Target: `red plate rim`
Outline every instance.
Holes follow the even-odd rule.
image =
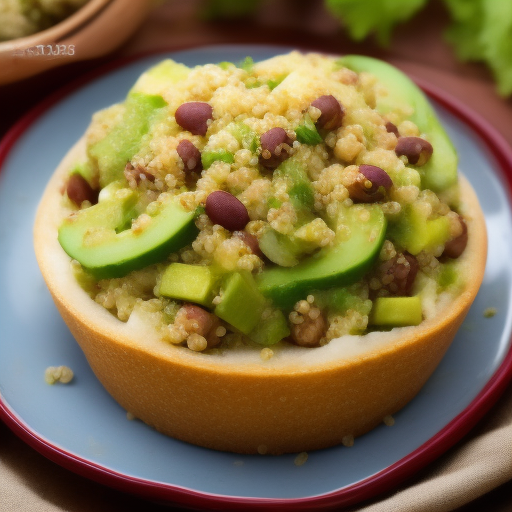
[[[248,510],[319,510],[356,504],[393,489],[440,456],[465,436],[496,402],[512,379],[512,345],[499,367],[481,391],[467,407],[441,430],[417,449],[398,461],[377,473],[349,486],[318,496],[290,499],[278,499],[228,496],[202,492],[171,484],[160,483],[125,475],[84,459],[52,443],[32,430],[0,397],[0,419],[25,442],[48,459],[80,475],[118,490],[154,500],[174,503],[189,507],[216,510],[238,510],[241,505]],[[487,148],[496,159],[502,172],[501,178],[508,184],[508,197],[511,204],[512,182],[512,148],[497,130],[485,119],[445,91],[422,80],[412,77],[417,84],[433,99],[469,127],[484,141]],[[108,63],[65,86],[49,96],[24,115],[7,133],[0,142],[0,173],[4,161],[19,138],[45,111],[80,87],[105,74],[139,59],[160,53],[167,53],[200,47],[188,46],[147,52]]]

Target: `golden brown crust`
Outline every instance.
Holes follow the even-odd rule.
[[[346,435],[358,436],[375,427],[386,415],[395,413],[414,397],[439,363],[465,317],[482,281],[485,266],[487,247],[485,222],[475,194],[465,179],[461,179],[463,201],[461,211],[468,223],[469,241],[461,262],[467,285],[456,299],[433,318],[425,321],[418,327],[395,329],[389,334],[379,334],[346,343],[354,349],[345,351],[334,343],[315,349],[317,356],[304,359],[299,348],[291,348],[289,353],[266,362],[253,354],[240,354],[235,365],[221,355],[200,354],[153,339],[134,325],[127,326],[89,298],[74,279],[69,260],[57,242],[57,230],[62,214],[59,189],[70,166],[84,151],[83,139],[68,154],[49,183],[38,210],[34,231],[36,255],[42,272],[59,311],[83,350],[94,372],[108,391],[125,409],[155,428],[175,438],[211,448],[242,453],[279,453],[305,451],[339,444]]]

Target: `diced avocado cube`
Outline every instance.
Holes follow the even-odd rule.
[[[214,313],[220,318],[224,320],[245,334],[249,334],[261,320],[261,316],[266,304],[266,300],[259,291],[251,274],[247,272],[236,272],[227,277],[222,287],[223,291],[221,296],[222,300],[215,308]]]
[[[161,95],[173,84],[186,78],[190,72],[190,68],[180,63],[178,63],[170,59],[166,59],[149,69],[140,76],[129,93],[141,93],[149,95]]]
[[[281,311],[276,309],[272,311],[270,316],[261,320],[253,330],[249,334],[250,339],[261,345],[270,346],[275,344],[290,335],[290,331],[285,316]]]
[[[105,199],[93,206],[77,212],[64,220],[58,231],[58,241],[68,255],[80,262],[82,266],[98,279],[121,277],[134,270],[140,269],[163,260],[171,253],[178,250],[192,241],[197,235],[198,231],[194,222],[194,212],[187,212],[177,200],[164,204],[155,216],[150,218],[149,224],[141,230],[121,229],[131,221],[138,195],[128,189],[122,189],[114,193],[113,197]]]
[[[411,297],[380,297],[374,300],[374,302],[369,321],[371,325],[384,326],[388,327],[411,326],[419,325],[422,321],[422,308],[420,296],[413,296]]]
[[[444,244],[450,239],[450,225],[448,217],[439,217],[435,219],[427,219],[425,215],[417,204],[411,204],[404,207],[397,221],[390,226],[390,233],[401,246],[413,255],[417,255],[423,250],[431,250],[436,247]]]
[[[104,187],[111,182],[122,178],[126,164],[135,154],[139,149],[142,137],[149,131],[152,117],[158,109],[164,107],[166,103],[161,96],[138,93],[132,93],[126,98],[125,109],[121,122],[114,127],[103,139],[88,148],[88,154],[98,165],[100,186]]]
[[[218,150],[203,151],[201,155],[201,159],[202,165],[204,169],[208,169],[215,161],[222,161],[230,164],[234,162],[234,154],[224,149],[216,149]]]
[[[311,145],[315,145],[323,142],[323,140],[316,128],[309,115],[306,114],[304,118],[303,123],[296,128],[295,131],[298,141],[304,144]]]
[[[166,269],[163,274],[159,289],[159,294],[168,297],[200,304],[207,307],[211,307],[217,281],[217,276],[211,269],[211,267],[178,263],[172,263]]]

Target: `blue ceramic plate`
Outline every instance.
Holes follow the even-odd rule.
[[[56,310],[36,264],[32,246],[32,225],[37,204],[47,181],[66,152],[85,131],[92,113],[124,98],[130,86],[147,67],[168,56],[189,65],[229,60],[236,62],[250,54],[256,61],[287,50],[268,47],[224,47],[220,46],[155,55],[123,65],[48,103],[28,116],[7,137],[0,152],[3,158],[0,188],[0,416],[29,443],[50,458],[75,471],[112,486],[155,498],[203,507],[222,505],[225,509],[245,504],[245,508],[292,508],[296,510],[353,503],[390,488],[452,446],[489,408],[512,376],[511,334],[512,226],[510,199],[504,186],[511,177],[502,172],[511,166],[510,150],[486,124],[450,98],[425,85],[460,155],[460,168],[476,190],[486,216],[489,238],[489,257],[484,282],[476,300],[445,358],[417,397],[395,417],[394,427],[381,426],[357,440],[352,448],[338,447],[310,453],[304,466],[294,465],[295,454],[276,457],[244,456],[207,450],[165,437],[139,421],[129,421],[124,410],[102,388]],[[46,367],[67,364],[77,375],[72,384],[49,386],[43,381]],[[492,306],[498,310],[494,317],[485,319],[483,311]]]

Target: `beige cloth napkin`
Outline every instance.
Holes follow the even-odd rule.
[[[506,482],[512,481],[512,385],[497,404],[465,439],[407,483],[387,496],[377,498],[364,506],[351,507],[349,511],[380,512],[440,512],[451,511],[471,502]],[[143,510],[149,512],[164,511],[166,507],[150,503],[104,487],[67,471],[47,460],[18,439],[4,424],[0,423],[0,512],[123,512]],[[502,496],[498,505],[481,509],[503,512],[512,510],[512,497]],[[476,506],[467,510],[480,510],[480,505]]]

